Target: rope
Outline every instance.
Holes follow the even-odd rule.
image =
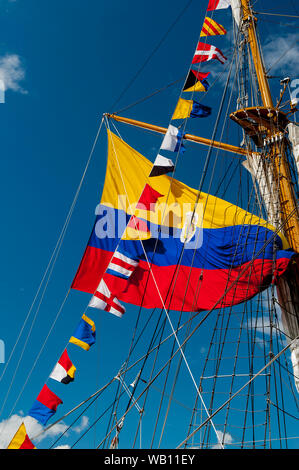
[[[296,39],[296,40],[292,42],[290,46],[284,51],[274,63],[270,66],[266,72],[266,75],[269,74],[270,70],[283,58],[293,49],[295,45],[298,41],[298,39]]]
[[[185,356],[183,351],[181,350],[181,346],[178,338],[176,334],[172,323],[170,318],[160,291],[156,280],[154,275],[151,269],[151,262],[150,264],[145,248],[139,235],[139,238],[146,260],[155,286],[165,313],[170,326],[180,350],[184,360],[186,366],[196,390],[200,397],[207,414],[208,416],[208,411],[206,407],[193,375],[187,360]],[[117,156],[112,139],[112,144],[114,149],[114,153],[116,157],[120,173],[126,194],[130,207],[132,207],[129,199],[123,179],[120,167]],[[218,438],[218,434],[215,427],[212,425]],[[109,129],[109,123],[106,119],[106,124]]]
[[[286,17],[295,18],[299,18],[299,16],[297,15],[291,15],[275,13],[265,12],[258,12],[254,11],[253,13],[255,14],[264,15],[277,16]]]
[[[284,348],[275,356],[248,381],[236,392],[225,402],[214,412],[210,416],[213,417],[220,411],[234,398],[238,395],[239,395],[241,391],[254,381],[255,379],[277,359],[292,345],[292,343],[299,339],[299,335],[289,344]],[[184,439],[177,448],[179,449],[184,444],[200,430],[209,420],[207,419],[190,434]]]
[[[36,294],[17,339],[17,340],[10,355],[0,379],[1,381],[13,355],[16,347],[20,339],[26,324],[29,319],[31,312],[41,290],[44,280],[47,278],[45,285],[43,289],[39,303],[28,334],[12,379],[7,393],[1,408],[0,415],[2,414],[6,402],[15,379],[34,325],[38,315],[44,296],[58,257],[65,236],[74,210],[88,169],[96,146],[103,122],[103,117],[100,123],[88,158],[82,175],[71,205],[64,224],[53,252]],[[50,335],[66,301],[71,290],[69,289],[61,305],[54,321],[30,371],[19,395],[13,406],[9,416],[11,415],[15,408],[33,371]]]
[[[120,94],[111,107],[113,109],[120,100],[128,90],[133,84],[144,69],[161,46],[171,31],[181,18],[182,16],[187,10],[191,4],[193,0],[189,0],[182,10],[179,13],[173,22],[163,35],[159,42],[158,43],[146,59],[142,65],[129,82],[128,84]]]

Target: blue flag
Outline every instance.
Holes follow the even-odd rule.
[[[210,115],[212,110],[210,107],[206,106],[203,105],[195,101],[193,101],[193,104],[192,109],[190,115],[191,118],[202,117],[206,117]]]

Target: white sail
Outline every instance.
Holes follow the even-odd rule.
[[[260,195],[262,201],[266,210],[268,222],[275,226],[276,226],[278,221],[279,207],[278,190],[277,190],[273,175],[273,171],[269,164],[268,165],[262,157],[259,154],[254,153],[248,154],[247,159],[242,163],[245,168],[250,172],[253,178],[253,181]]]
[[[287,127],[289,135],[289,139],[292,145],[294,158],[297,169],[298,175],[299,173],[299,125],[296,123],[289,123]]]

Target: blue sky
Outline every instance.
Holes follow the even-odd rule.
[[[4,342],[8,359],[50,258],[82,174],[103,113],[122,109],[168,84],[186,76],[203,20],[207,1],[193,2],[157,48],[161,40],[187,2],[169,0],[146,2],[138,0],[106,2],[99,0],[0,0],[0,73],[7,85],[4,104],[0,104],[2,230],[0,235],[2,268],[0,275],[1,295],[0,301],[2,317],[0,336]],[[9,392],[0,420],[8,418],[12,414],[26,414],[60,355],[88,303],[89,295],[77,292],[71,293],[31,374],[31,369],[43,344],[77,269],[93,224],[95,207],[99,201],[104,180],[106,160],[106,138],[103,132],[100,137],[56,264],[16,375],[14,375],[35,311],[31,315],[0,385],[0,392],[3,397]],[[97,345],[87,353],[72,347],[72,358],[77,368],[77,380],[67,387],[51,382],[51,387],[64,401],[63,410],[56,413],[59,417],[104,384],[116,373],[126,356],[137,310],[133,309],[122,321],[96,310],[90,315],[96,322],[98,336]],[[270,73],[287,74],[295,78],[299,75],[298,47],[280,60],[280,70],[274,62],[298,35],[298,21],[287,18],[261,17],[260,30],[267,66],[275,65]],[[179,95],[182,81],[165,92],[120,114],[167,127]],[[144,132],[117,126],[130,144],[153,160],[161,142],[161,136],[148,137]],[[201,152],[189,145],[185,161],[178,166],[178,177],[189,185],[196,187],[200,178]],[[189,131],[209,138],[222,90],[222,83],[202,101],[213,108],[213,116],[202,122],[191,122]],[[255,10],[282,12],[281,1],[255,1]],[[213,43],[229,55],[232,51],[229,38],[216,38]],[[231,32],[230,14],[224,9],[218,13],[217,19]],[[241,134],[231,125],[223,140],[231,137],[238,146]],[[295,0],[286,0],[284,12],[296,15]],[[92,438],[81,443],[87,447],[99,442],[100,437],[92,430]],[[132,79],[154,50],[153,55],[132,85],[126,90]],[[61,442],[71,445],[79,434],[78,429]],[[233,162],[223,159],[219,174]],[[53,440],[44,439],[39,446],[47,448]],[[93,409],[89,416],[90,423],[97,415],[98,409]],[[30,377],[20,398],[19,393],[30,372]],[[279,80],[273,82],[274,92],[279,92]],[[0,377],[6,365],[0,363]],[[111,108],[124,89],[121,99]],[[276,36],[279,21],[281,34]],[[234,195],[232,190],[228,195],[233,200]],[[194,172],[194,160],[198,163]]]

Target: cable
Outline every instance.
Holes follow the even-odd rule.
[[[211,417],[213,417],[225,407],[227,403],[228,403],[234,398],[238,395],[239,395],[241,391],[254,381],[257,377],[277,359],[292,345],[292,343],[299,339],[299,337],[296,337],[291,343],[286,346],[275,356],[262,368],[248,381],[240,388],[225,402],[214,412],[212,413]],[[208,418],[190,434],[181,442],[177,448],[179,449],[184,444],[196,433],[208,422]]]
[[[32,304],[26,318],[5,368],[1,376],[0,380],[2,379],[15,350],[17,344],[25,327],[42,286],[43,282],[47,278],[45,285],[43,289],[39,303],[23,348],[16,368],[7,393],[1,408],[0,415],[3,411],[4,407],[17,374],[19,368],[28,342],[35,322],[37,318],[46,290],[56,263],[65,236],[74,210],[88,169],[99,137],[103,122],[103,117],[100,123],[88,158],[82,175],[63,227],[49,262],[46,270]],[[21,391],[10,413],[11,415],[22,394],[25,387],[43,350],[53,328],[60,314],[70,292],[70,289],[69,289],[58,311],[57,315],[45,340],[36,358],[33,366],[24,383]]]
[[[295,40],[295,41],[291,43],[291,44],[279,57],[268,69],[266,72],[266,76],[274,66],[283,58],[290,52],[298,41],[298,39]]]
[[[299,18],[299,16],[297,15],[290,15],[274,13],[266,12],[259,12],[253,11],[254,14],[266,15],[275,16],[287,17],[294,18]]]
[[[189,7],[191,4],[193,0],[189,0],[182,10],[179,13],[171,25],[166,31],[158,43],[154,48],[142,65],[136,73],[129,82],[128,84],[120,94],[111,107],[113,109],[123,96],[133,84],[144,69],[151,59],[159,49],[167,37],[170,32],[178,22],[179,21],[181,17]]]

